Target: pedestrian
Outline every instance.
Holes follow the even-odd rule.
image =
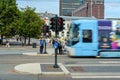
[[[50,46],[49,45],[50,40],[47,36],[46,41],[46,46]]]
[[[62,45],[60,41],[58,43],[59,54],[62,55],[63,53],[62,49]]]
[[[52,38],[52,44],[54,48],[54,46],[55,40],[53,39]]]
[[[42,36],[40,39],[40,51],[41,55],[43,53],[44,43],[45,41]]]
[[[6,39],[6,43],[5,47],[10,47],[10,40],[8,39]]]

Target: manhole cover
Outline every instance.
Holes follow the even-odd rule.
[[[54,69],[53,64],[41,64],[41,68],[43,72],[62,72],[61,68],[55,68]]]
[[[85,72],[85,70],[81,67],[71,67],[69,68],[70,72]]]

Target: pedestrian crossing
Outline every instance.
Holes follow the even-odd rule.
[[[119,70],[115,71],[115,68],[120,66],[120,65],[116,64],[112,65],[114,64],[106,64],[102,63],[104,64],[68,64],[64,66],[69,70],[67,71],[69,71],[72,78],[75,79],[73,78],[78,79],[98,79],[102,78],[107,79],[111,78],[112,80],[112,78],[115,79],[120,79],[120,71]],[[109,70],[111,71],[104,71],[104,69],[100,71],[99,69],[95,71],[94,70],[93,68],[95,67],[95,69],[98,68],[102,68],[100,67],[104,68],[104,66],[107,70],[107,68],[112,68],[112,70],[108,69]],[[73,69],[77,69],[77,71],[71,70],[73,68]],[[72,67],[77,67],[75,68]]]
[[[113,73],[105,72],[101,73],[98,72],[94,73],[71,73],[71,77],[74,78],[120,78],[120,72],[118,73]]]
[[[83,78],[81,79],[86,78],[90,78],[88,79],[92,78],[96,78],[94,79],[99,78],[111,78],[109,79],[113,78],[116,79],[114,78],[119,79],[120,77],[120,76],[72,76],[72,78]]]

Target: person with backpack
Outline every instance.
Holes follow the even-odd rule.
[[[42,55],[44,46],[45,41],[43,37],[41,37],[40,40],[40,52]]]

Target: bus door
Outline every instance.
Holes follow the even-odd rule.
[[[81,53],[82,51],[81,55],[84,56],[97,56],[98,44],[98,34],[97,21],[92,21],[90,22],[85,23],[87,24],[82,25],[81,30],[82,34],[81,32],[82,35],[81,40],[82,41],[81,44],[81,51],[82,49]]]

